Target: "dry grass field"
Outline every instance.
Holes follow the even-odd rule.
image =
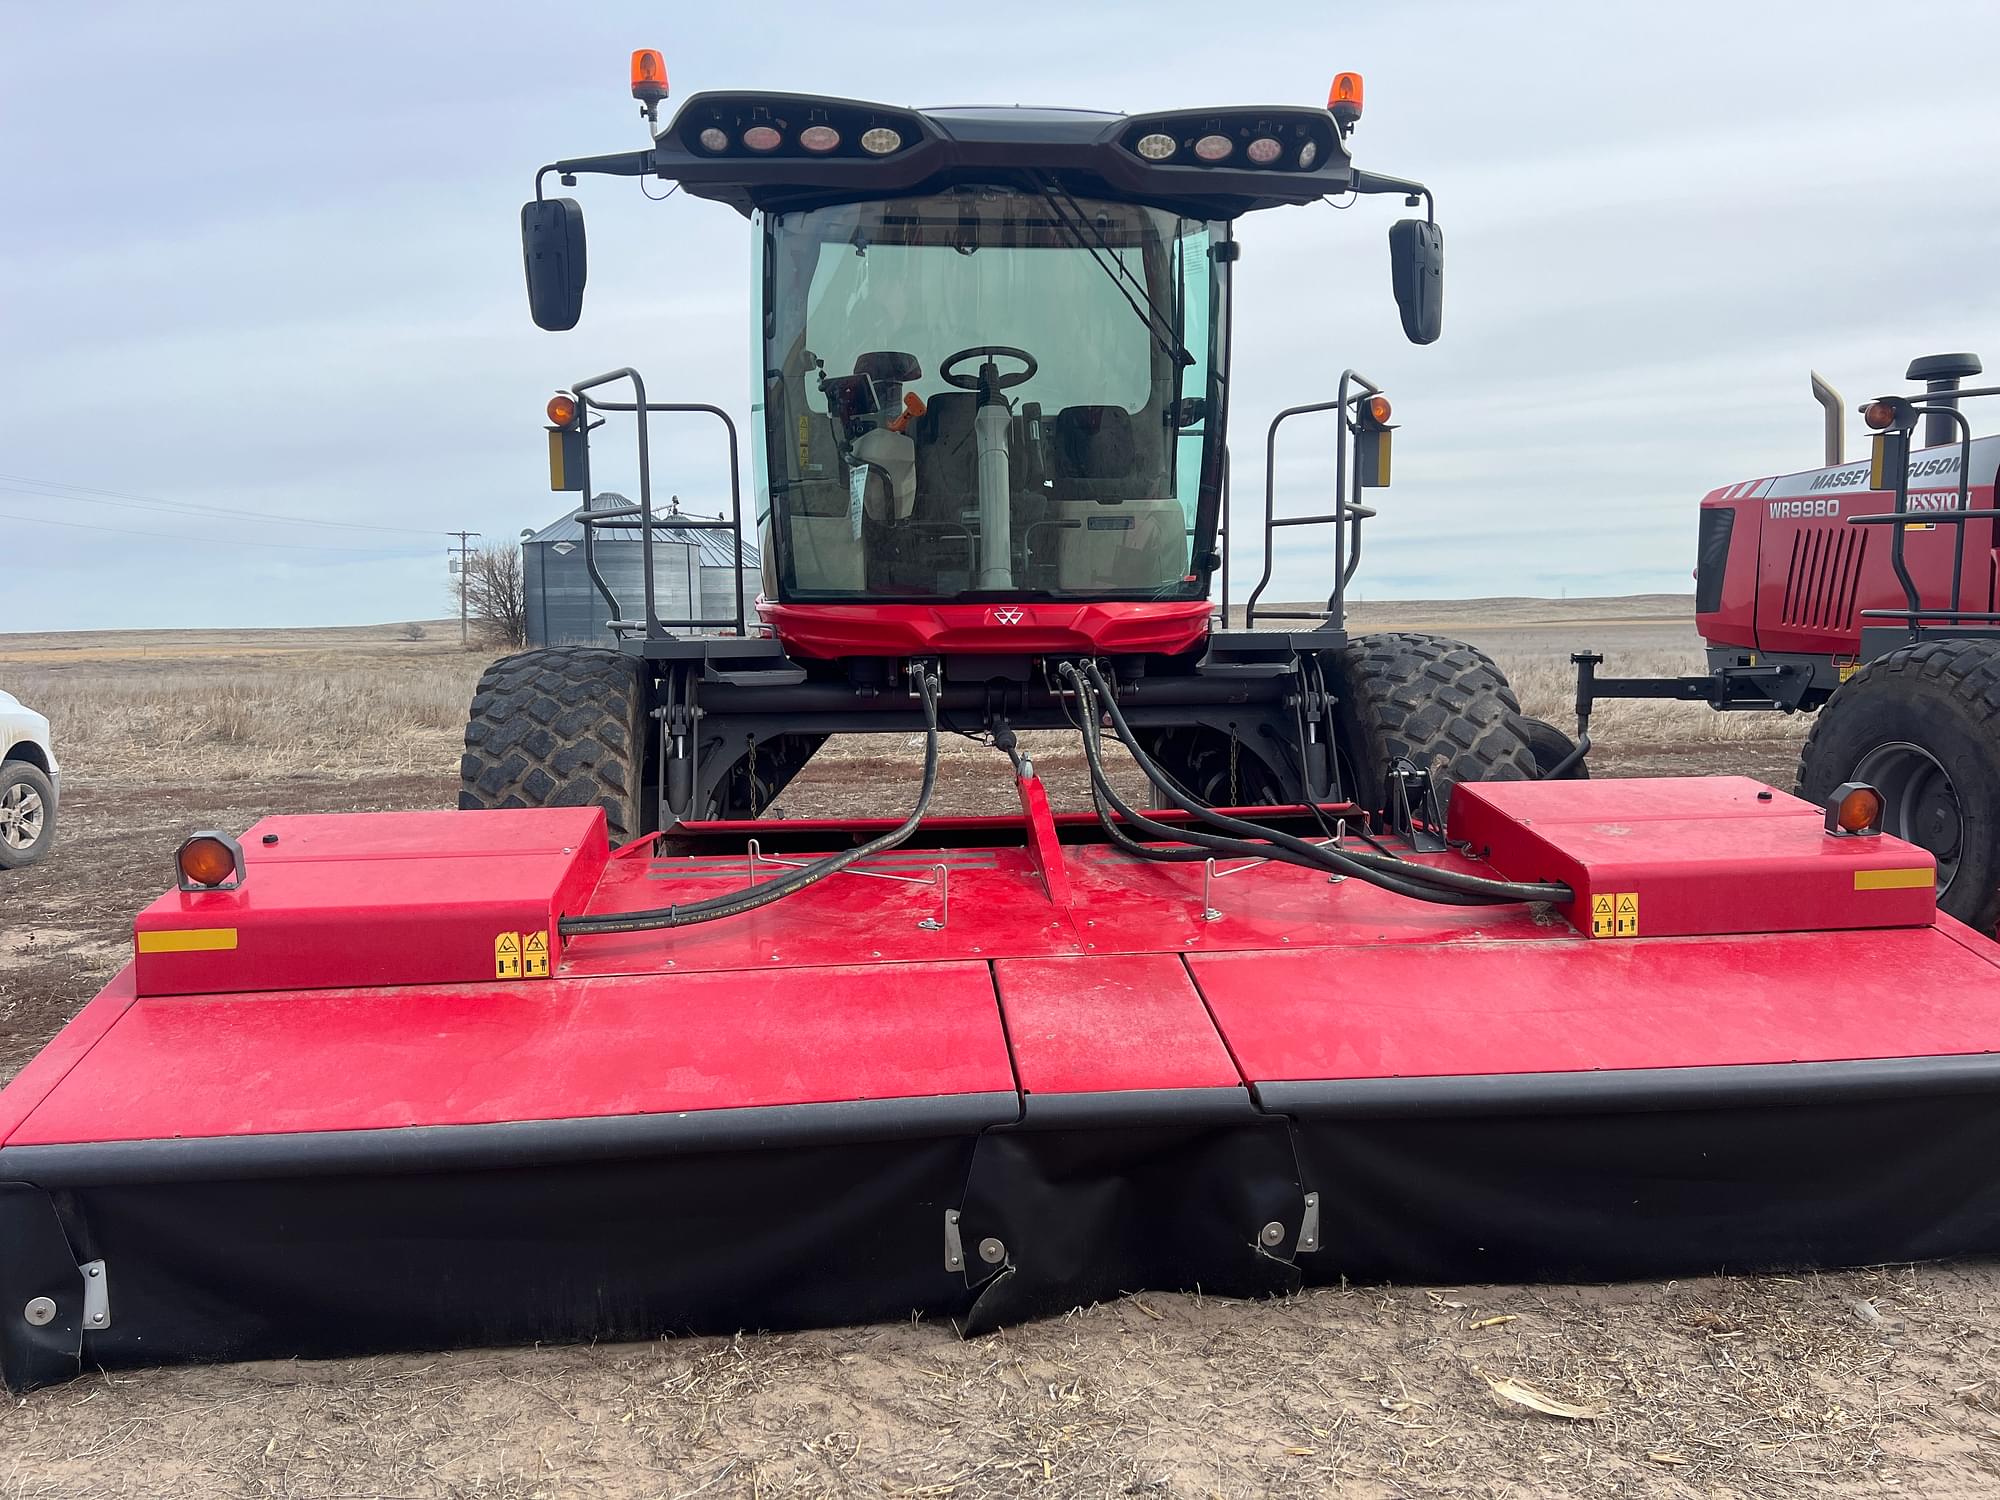
[[[2000,1491],[2000,1275],[1984,1264],[1616,1286],[1341,1288],[1261,1305],[1147,1292],[971,1342],[930,1323],[586,1348],[493,1351],[100,1374],[0,1404],[0,1496],[1239,1496],[1978,1496]],[[0,683],[52,716],[66,773],[61,844],[42,867],[0,876],[0,1080],[12,1075],[123,961],[131,911],[161,888],[175,839],[193,825],[243,826],[263,812],[451,805],[463,704],[484,661],[438,625],[413,642],[399,629],[0,637]],[[1608,601],[1502,601],[1367,606],[1356,628],[1425,627],[1485,644],[1512,673],[1531,712],[1566,722],[1570,649],[1598,647],[1619,672],[1685,671],[1699,661],[1685,597]],[[1802,724],[1645,703],[1600,713],[1596,775],[1742,769],[1788,787]],[[814,764],[783,800],[798,815],[886,780],[902,747],[847,743]],[[1000,757],[962,745],[950,751],[939,807],[973,811],[1012,800]],[[1053,735],[1035,754],[1058,787],[1078,788],[1077,755]],[[1547,1416],[1501,1398],[1492,1382],[1512,1380],[1586,1415]]]

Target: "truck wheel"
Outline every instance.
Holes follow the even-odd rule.
[[[1515,728],[1527,745],[1536,764],[1539,779],[1545,779],[1573,753],[1576,742],[1562,730],[1544,720],[1524,715],[1516,715]],[[1590,779],[1587,760],[1580,759],[1562,773],[1560,780]]]
[[[1391,758],[1404,758],[1431,774],[1440,807],[1448,812],[1452,786],[1461,781],[1532,780],[1538,776],[1535,758],[1519,728],[1520,706],[1502,671],[1483,653],[1464,643],[1413,633],[1387,633],[1357,637],[1324,658],[1333,690],[1340,697],[1335,716],[1342,740],[1343,776],[1353,798],[1371,812],[1387,808],[1386,774]]]
[[[1802,752],[1797,785],[1800,797],[1819,805],[1844,781],[1865,781],[1884,795],[1884,830],[1930,850],[1938,864],[1938,905],[1949,914],[1989,934],[2000,911],[2000,643],[1965,639],[1927,641],[1894,650],[1867,664],[1837,688],[1819,714]]]
[[[465,733],[459,808],[475,810],[533,807],[602,806],[614,844],[657,827],[647,790],[648,684],[638,659],[603,648],[561,647],[527,651],[503,658],[486,668],[473,697]]]
[[[0,868],[19,868],[36,863],[51,846],[55,834],[56,800],[53,787],[47,776],[36,766],[19,760],[0,763]]]

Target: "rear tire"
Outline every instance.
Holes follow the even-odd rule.
[[[473,697],[465,733],[460,809],[595,806],[603,807],[613,843],[631,839],[658,826],[647,781],[648,682],[638,659],[603,648],[561,647],[527,651],[500,659],[486,669]]]
[[[1287,782],[1250,743],[1223,730],[1208,725],[1188,725],[1140,733],[1142,749],[1184,791],[1210,807],[1259,807],[1293,802],[1305,796],[1303,791],[1288,787]],[[1177,805],[1157,787],[1147,786],[1148,807],[1161,811]]]
[[[1552,772],[1566,761],[1575,749],[1575,741],[1558,727],[1543,720],[1525,715],[1517,715],[1514,726],[1527,745],[1536,764],[1539,779],[1549,779]],[[1587,760],[1579,759],[1559,776],[1563,780],[1582,780],[1590,777]]]
[[[1930,850],[1939,863],[1939,908],[1990,934],[2000,909],[2000,643],[1978,640],[1934,640],[1899,648],[1867,664],[1837,688],[1819,714],[1802,752],[1797,787],[1800,797],[1819,805],[1846,780],[1868,781],[1885,795],[1884,830]]]
[[[1485,654],[1463,643],[1416,633],[1389,633],[1356,637],[1324,658],[1334,690],[1341,697],[1335,714],[1342,738],[1343,777],[1355,801],[1372,812],[1387,808],[1386,770],[1393,757],[1405,759],[1430,774],[1440,809],[1449,812],[1451,790],[1459,781],[1536,780],[1536,761],[1519,728],[1520,706],[1503,673]]]
[[[40,860],[52,844],[55,836],[57,804],[52,782],[37,766],[17,760],[0,763],[0,868],[22,868]]]

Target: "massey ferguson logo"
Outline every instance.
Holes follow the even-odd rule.
[[[1811,484],[1812,490],[1866,488],[1871,470],[1864,466],[1824,473],[1814,478]],[[1953,455],[1912,460],[1908,470],[1911,483],[1930,477],[1957,474],[1958,458]]]
[[[1775,501],[1770,503],[1769,514],[1772,519],[1791,519],[1833,516],[1839,514],[1839,502],[1832,498],[1811,500]]]
[[[1025,611],[1015,607],[1006,607],[993,609],[990,616],[994,623],[1002,625],[1017,625],[1025,619]]]

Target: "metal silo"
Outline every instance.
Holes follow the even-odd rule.
[[[615,638],[605,627],[611,612],[592,584],[585,565],[582,525],[567,515],[522,539],[523,571],[529,645],[612,644]],[[729,533],[676,526],[671,510],[654,521],[655,606],[660,618],[733,618],[735,610],[734,541]],[[593,547],[599,569],[628,618],[637,619],[644,605],[643,562],[638,526],[599,525]],[[760,558],[754,542],[745,538],[742,558],[746,607],[761,587]]]

